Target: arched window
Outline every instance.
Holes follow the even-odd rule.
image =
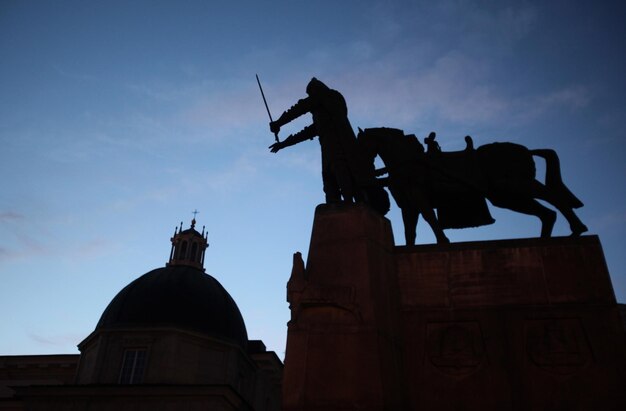
[[[194,241],[192,244],[191,251],[190,260],[194,262],[196,262],[197,258],[196,259],[198,246],[197,242]]]
[[[180,248],[179,257],[178,257],[180,260],[185,259],[187,250],[187,245],[188,245],[187,241],[183,241]]]
[[[139,384],[143,382],[143,379],[146,362],[146,355],[147,351],[146,348],[131,348],[124,351],[123,361],[119,380],[120,384]]]
[[[180,241],[176,241],[176,242],[174,245],[174,253],[173,260],[178,260],[180,257],[180,250],[181,246]]]

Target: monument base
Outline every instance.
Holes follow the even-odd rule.
[[[555,410],[626,409],[626,339],[599,240],[595,235],[577,238],[528,239],[464,243],[440,246],[397,247],[395,251],[401,295],[401,309],[407,378],[410,388],[410,409]]]
[[[389,221],[378,216],[367,207],[356,205],[322,205],[317,207],[306,269],[298,252],[294,257],[294,268],[288,284],[288,299],[291,311],[291,320],[288,325],[288,334],[283,381],[283,410],[398,410],[407,409],[401,362],[401,352],[399,312],[399,296],[396,277],[389,274],[396,272],[393,256],[393,239]]]
[[[626,338],[599,240],[595,235],[577,238],[526,239],[403,247],[394,247],[389,221],[362,206],[321,206],[317,208],[306,269],[298,253],[294,259],[294,269],[287,288],[292,318],[289,322],[283,386],[283,406],[285,410],[344,410],[353,409],[382,410],[551,410],[626,409]]]

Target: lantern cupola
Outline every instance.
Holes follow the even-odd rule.
[[[166,266],[176,266],[181,265],[194,267],[204,271],[204,262],[205,252],[208,247],[208,233],[205,233],[204,225],[200,234],[195,228],[196,221],[193,217],[190,228],[183,230],[183,224],[181,221],[180,228],[176,227],[173,237],[171,238],[172,246],[169,261]]]

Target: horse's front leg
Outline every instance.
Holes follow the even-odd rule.
[[[412,208],[416,210],[416,215],[414,227],[417,225],[417,217],[421,211],[421,213],[431,228],[436,238],[437,244],[446,244],[450,243],[449,239],[445,235],[439,224],[434,210],[431,206],[429,199],[424,194],[423,190],[420,188],[411,190],[411,197],[413,206]],[[415,232],[413,232],[413,237],[415,237]]]
[[[419,214],[420,213],[415,210],[407,208],[402,208],[401,210],[404,227],[405,241],[407,246],[415,245],[416,235],[416,227],[418,222]]]
[[[424,217],[424,218],[430,226],[432,230],[435,235],[437,243],[440,244],[448,244],[451,242],[444,233],[440,226],[434,211],[433,208],[428,207],[421,211]]]

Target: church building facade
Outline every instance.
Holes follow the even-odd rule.
[[[149,272],[130,283],[115,296],[103,313],[93,332],[77,345],[81,355],[40,356],[0,356],[0,410],[166,410],[240,410],[260,411],[279,410],[283,364],[274,352],[266,350],[262,340],[248,340],[245,324],[237,305],[221,284],[204,270],[204,255],[208,246],[206,233],[195,230],[195,218],[188,229],[177,228],[172,239],[172,250],[167,265]]]

